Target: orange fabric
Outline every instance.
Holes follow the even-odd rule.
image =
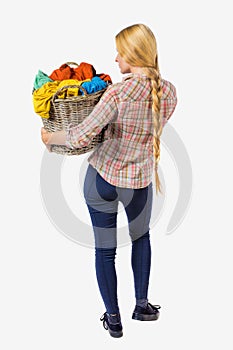
[[[73,69],[73,74],[72,78],[75,79],[79,80],[92,79],[96,74],[96,72],[93,66],[90,64],[83,62],[78,66],[79,67]]]
[[[60,81],[64,80],[71,79],[72,75],[72,68],[67,65],[68,64],[64,64],[60,66],[61,67],[53,71],[49,78],[55,81]]]
[[[110,76],[106,74],[102,73],[96,75],[98,76],[98,77],[106,82],[108,82],[112,84],[112,81]]]
[[[92,77],[96,75],[96,71],[92,65],[84,62],[82,62],[77,68],[73,68],[66,64],[61,65],[58,69],[54,70],[49,77],[49,78],[53,80],[60,81],[69,79],[73,79],[80,80],[80,81],[88,79],[92,79]]]

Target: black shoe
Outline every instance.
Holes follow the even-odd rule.
[[[102,322],[103,320],[103,327],[107,330],[108,330],[111,336],[117,338],[121,337],[123,336],[122,327],[120,316],[119,314],[114,314],[116,315],[108,314],[106,311],[100,319]]]
[[[132,317],[132,319],[143,321],[149,321],[156,320],[158,319],[160,314],[159,309],[162,308],[158,305],[153,305],[149,303],[148,303],[146,308],[142,308],[142,307],[136,305]]]

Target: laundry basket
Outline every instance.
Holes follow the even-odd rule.
[[[67,130],[70,123],[74,126],[80,124],[92,111],[100,99],[106,88],[94,93],[88,94],[85,89],[81,86],[73,85],[67,85],[59,89],[53,96],[51,101],[51,105],[48,119],[44,118],[41,118],[45,129],[50,132],[62,130]],[[91,143],[84,147],[76,149],[69,149],[68,147],[61,145],[51,145],[51,151],[59,154],[70,155],[77,155],[82,154],[88,152],[92,150],[99,144],[103,142],[104,138],[104,134],[107,127],[104,127],[101,132],[97,135],[93,137]],[[62,91],[63,92],[69,88],[76,88],[82,91],[84,95],[72,96],[73,97],[58,98]]]

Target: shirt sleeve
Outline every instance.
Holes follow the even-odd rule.
[[[117,116],[117,106],[115,97],[113,91],[110,86],[105,92],[89,116],[84,119],[79,125],[75,125],[70,124],[67,131],[66,136],[66,146],[71,149],[80,148],[88,145],[92,140],[94,136],[100,133],[104,126],[105,126],[112,120]]]
[[[163,126],[165,125],[172,115],[176,107],[177,103],[177,98],[176,89],[174,85],[170,82],[163,79],[162,82],[163,95],[162,95],[160,107],[160,112],[162,115],[162,120]]]

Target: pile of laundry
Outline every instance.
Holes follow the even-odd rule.
[[[33,101],[34,111],[43,118],[49,118],[49,114],[52,98],[57,91],[63,87],[71,85],[77,86],[76,88],[72,87],[68,87],[64,89],[58,94],[58,98],[72,97],[74,96],[83,95],[83,91],[77,87],[82,86],[86,91],[88,95],[99,91],[105,89],[108,85],[112,83],[111,77],[105,73],[97,74],[95,68],[89,63],[81,62],[77,67],[73,67],[68,63],[63,64],[57,69],[56,69],[49,75],[39,70],[34,80],[33,93]]]

